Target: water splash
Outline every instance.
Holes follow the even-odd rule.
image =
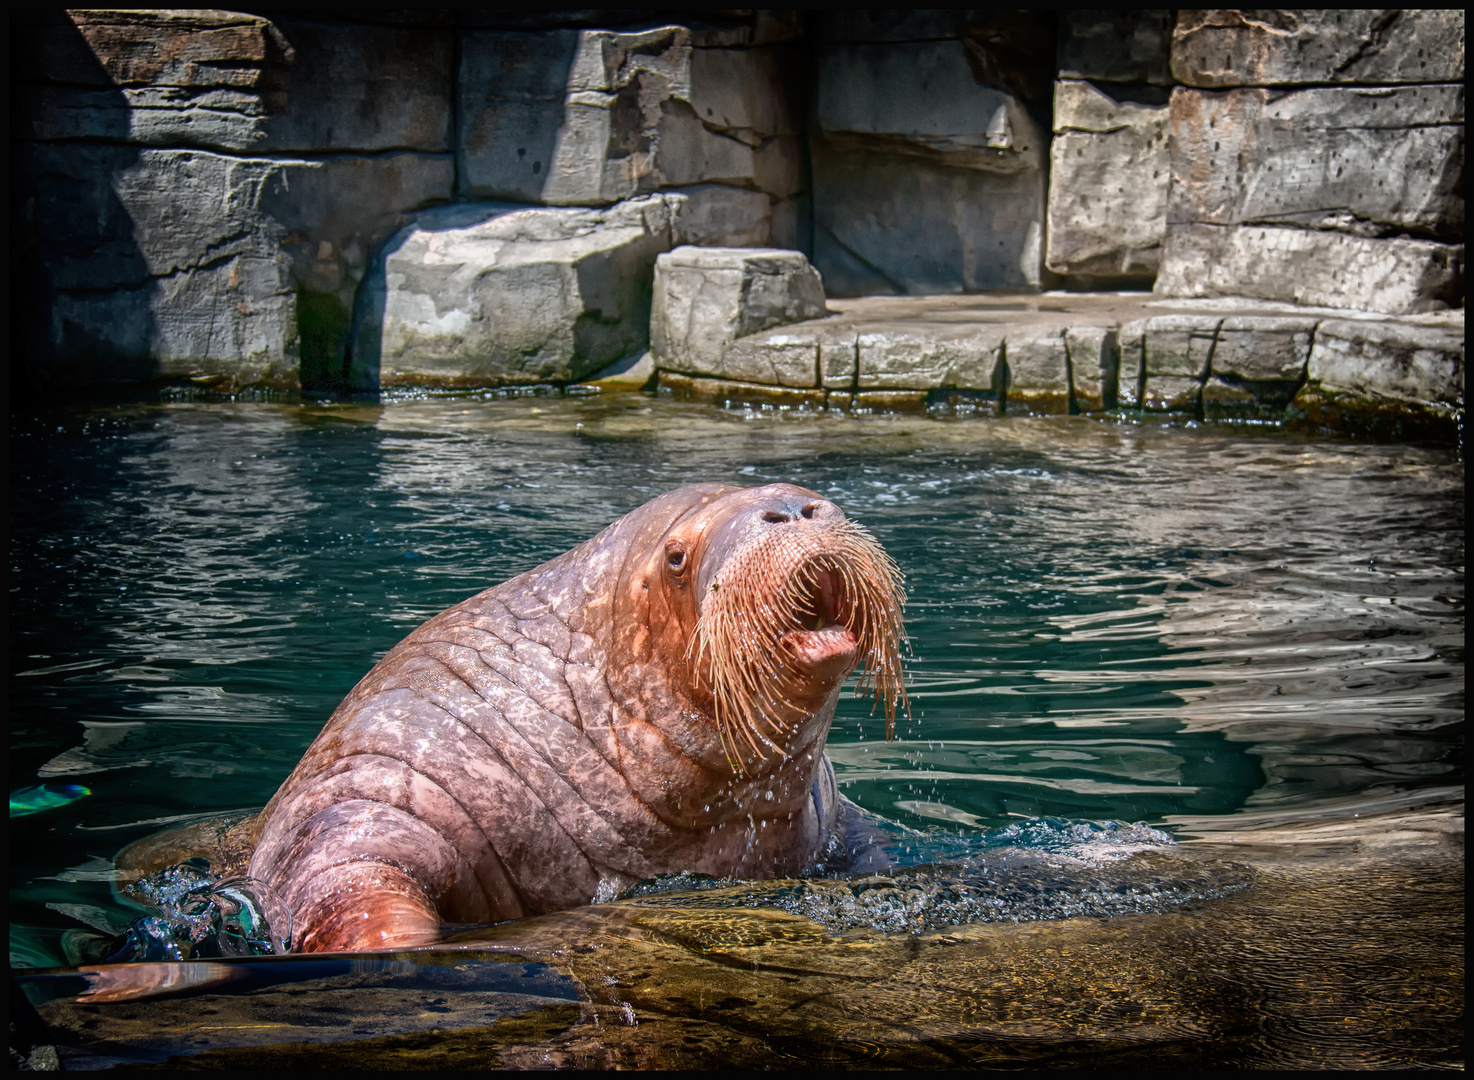
[[[1162,912],[1193,902],[1218,899],[1253,885],[1254,872],[1246,866],[1201,858],[1177,848],[1170,835],[1141,823],[1035,818],[974,836],[918,833],[889,822],[890,838],[870,836],[861,853],[871,872],[821,875],[775,882],[740,882],[697,874],[668,875],[636,884],[620,897],[664,907],[772,907],[803,916],[837,932],[871,929],[887,933],[918,933],[975,922],[1024,922]]]
[[[135,885],[135,895],[158,910],[135,921],[117,944],[107,962],[181,960],[283,954],[290,951],[291,917],[289,908],[275,891],[259,880],[242,876],[212,881],[207,860],[197,858],[146,877]]]

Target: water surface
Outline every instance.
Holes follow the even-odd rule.
[[[828,746],[844,794],[886,818],[938,836],[972,836],[1038,816],[1146,822],[1179,834],[1346,817],[1462,797],[1463,467],[1449,450],[1300,438],[1268,429],[1117,425],[1086,420],[857,416],[719,410],[635,396],[404,400],[375,407],[180,403],[76,409],[12,423],[10,787],[84,785],[90,794],[11,822],[11,959],[28,966],[63,964],[62,935],[88,907],[94,920],[129,917],[110,896],[109,859],[121,846],[174,820],[263,805],[349,688],[406,632],[444,607],[564,551],[655,494],[692,481],[795,482],[825,494],[875,533],[907,575],[912,717],[888,744],[867,700],[844,698]]]

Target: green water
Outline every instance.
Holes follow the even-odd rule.
[[[969,834],[1037,815],[1150,822],[1173,830],[1332,818],[1462,796],[1463,466],[1448,450],[1309,440],[1260,429],[1130,426],[1089,421],[742,413],[622,394],[607,397],[419,400],[364,407],[185,403],[80,409],[12,422],[10,789],[85,784],[90,795],[11,821],[11,956],[22,965],[61,964],[60,934],[79,923],[51,905],[85,905],[126,918],[111,898],[107,861],[125,843],[188,816],[261,806],[285,777],[341,697],[401,636],[441,608],[562,552],[656,494],[691,481],[794,482],[822,492],[875,533],[907,575],[912,717],[888,744],[867,700],[844,698],[828,745],[843,792],[870,810],[919,829]]]

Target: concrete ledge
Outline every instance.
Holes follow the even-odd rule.
[[[1333,430],[1457,441],[1463,413],[1463,311],[1400,316],[1237,298],[1163,301],[1147,294],[993,292],[966,296],[831,298],[827,315],[741,338],[731,369],[752,375],[724,381],[661,359],[660,383],[673,393],[701,400],[798,402],[825,408],[914,409],[945,407],[955,399],[1010,415],[1138,411],[1207,419],[1305,423]]]

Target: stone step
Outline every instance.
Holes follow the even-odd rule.
[[[1360,413],[1398,415],[1437,430],[1455,431],[1463,409],[1463,311],[1399,317],[1249,299],[1165,300],[1148,294],[1000,291],[970,295],[828,299],[826,315],[732,337],[722,349],[687,347],[667,333],[655,355],[661,383],[679,396],[694,398],[899,407],[959,400],[986,402],[1011,414],[1059,414],[1131,409],[1206,418],[1285,419]]]

